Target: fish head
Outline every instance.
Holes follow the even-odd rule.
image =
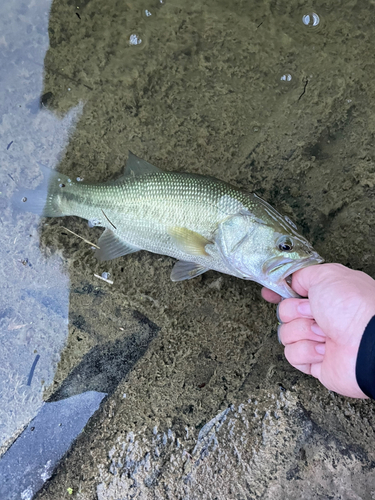
[[[305,267],[323,262],[324,260],[304,237],[298,233],[293,223],[287,218],[283,217],[275,211],[282,220],[276,220],[272,218],[255,216],[249,212],[244,212],[231,216],[221,224],[217,232],[216,241],[225,264],[230,268],[233,274],[244,279],[253,280],[274,291],[285,298],[300,297],[290,286],[292,273]]]

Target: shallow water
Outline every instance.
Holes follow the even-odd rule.
[[[119,432],[143,432],[156,426],[185,437],[186,450],[193,450],[200,428],[231,404],[240,403],[249,380],[259,377],[252,390],[272,391],[279,383],[298,394],[298,404],[317,412],[315,416],[332,435],[345,433],[344,447],[356,441],[370,464],[373,445],[345,422],[336,428],[333,415],[341,415],[348,400],[337,398],[332,409],[328,394],[313,380],[288,368],[274,337],[276,321],[272,307],[261,300],[258,285],[212,272],[189,282],[171,283],[172,258],[140,252],[105,264],[96,263],[89,245],[69,233],[65,227],[95,243],[101,232],[78,218],[41,219],[32,214],[13,214],[8,201],[16,187],[35,187],[40,179],[38,161],[71,176],[99,182],[120,174],[129,150],[164,169],[211,175],[256,192],[299,224],[302,231],[326,260],[342,263],[375,276],[374,197],[375,72],[372,61],[375,38],[373,27],[374,3],[362,1],[298,2],[219,1],[187,2],[166,0],[62,2],[13,0],[0,6],[0,186],[1,265],[0,340],[0,445],[4,451],[48,398],[54,401],[93,389],[110,395],[90,425],[90,438],[83,437],[43,494],[51,499],[82,481],[73,472],[83,460],[87,481],[79,487],[89,499],[100,483],[101,498],[111,498],[105,487],[109,480],[102,468]],[[374,419],[365,402],[357,402],[354,427],[361,430],[364,418]],[[262,363],[266,371],[275,365],[277,374],[265,379],[255,364]],[[113,285],[96,278],[106,272]],[[259,489],[269,493],[272,479]],[[124,497],[129,485],[116,486]],[[320,394],[319,405],[310,395]],[[236,498],[223,490],[223,498]],[[91,441],[96,444],[88,459]],[[171,498],[179,494],[176,485]],[[138,486],[137,494],[147,494]]]

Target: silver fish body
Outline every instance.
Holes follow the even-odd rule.
[[[293,272],[307,266],[324,261],[297,231],[293,223],[282,216],[266,202],[253,193],[246,193],[218,179],[187,173],[164,172],[130,153],[125,174],[115,181],[104,184],[91,184],[73,181],[63,174],[43,168],[44,181],[38,189],[14,196],[14,204],[44,216],[58,216],[75,215],[88,220],[91,226],[100,226],[106,228],[98,243],[97,257],[101,260],[108,260],[140,250],[145,250],[179,259],[170,274],[173,281],[189,279],[211,269],[245,279],[256,281],[285,297],[294,297],[298,296],[290,287],[286,280]]]

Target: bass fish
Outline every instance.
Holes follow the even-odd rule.
[[[25,211],[30,211],[45,217],[77,216],[88,220],[90,226],[98,226],[106,228],[98,242],[97,258],[102,262],[142,250],[165,255],[178,259],[171,273],[171,281],[180,281],[193,278],[209,270],[214,270],[248,280],[253,280],[274,291],[285,298],[298,296],[289,285],[292,273],[300,269],[324,261],[307,240],[297,232],[297,228],[290,219],[281,215],[269,204],[254,193],[246,193],[216,178],[195,174],[163,171],[129,152],[125,172],[116,180],[101,184],[93,184],[72,180],[67,176],[41,166],[44,179],[38,189],[14,194],[13,205]]]

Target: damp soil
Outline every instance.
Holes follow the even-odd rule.
[[[320,17],[319,27],[303,25],[302,16],[313,13],[300,2],[156,1],[125,2],[94,0],[52,3],[49,21],[50,46],[46,55],[42,104],[61,117],[82,100],[84,108],[58,167],[62,173],[98,182],[118,176],[124,167],[128,149],[162,169],[211,175],[258,194],[296,222],[303,233],[327,262],[338,262],[375,276],[374,192],[375,188],[375,80],[372,62],[375,37],[372,21],[375,7],[372,2],[317,2],[314,8]],[[275,307],[261,300],[259,285],[211,271],[189,282],[172,283],[169,277],[174,261],[167,257],[141,252],[99,265],[89,245],[69,234],[65,227],[96,243],[102,230],[88,228],[85,221],[71,217],[40,222],[40,249],[49,259],[58,256],[70,279],[68,333],[53,381],[44,392],[45,400],[53,401],[92,389],[110,394],[36,499],[84,499],[153,498],[168,499],[337,498],[348,499],[371,498],[375,489],[374,418],[372,402],[351,400],[326,391],[317,381],[289,367],[276,337]],[[112,285],[93,277],[108,272]]]

